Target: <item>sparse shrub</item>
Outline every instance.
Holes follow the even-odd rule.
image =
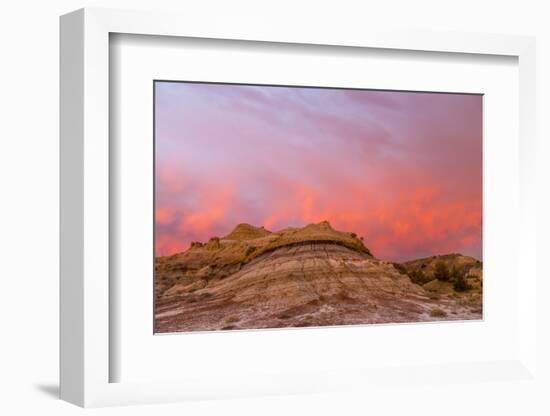
[[[400,274],[407,274],[407,271],[404,266],[398,263],[392,263],[393,265],[397,270]]]
[[[457,267],[453,266],[450,273],[450,280],[453,284],[454,291],[461,292],[471,289],[471,285],[466,281],[465,277],[467,270],[466,268],[458,269]]]
[[[421,285],[422,285],[432,280],[429,276],[426,276],[422,270],[412,270],[408,275],[411,281],[416,284]]]
[[[443,310],[438,308],[434,308],[430,313],[430,316],[433,317],[446,317],[447,315],[447,313]]]
[[[439,280],[442,281],[449,281],[451,277],[451,275],[447,266],[443,261],[438,261],[435,266],[434,277]]]
[[[460,274],[460,272],[457,268],[457,267],[453,265],[451,269],[449,274],[450,278],[449,280],[452,282],[453,282],[457,279]]]
[[[226,323],[234,323],[239,321],[240,319],[241,318],[237,315],[232,315],[226,318]]]
[[[463,292],[468,290],[471,289],[471,285],[467,282],[464,276],[464,274],[460,273],[459,273],[455,276],[454,277],[453,289],[458,292]]]

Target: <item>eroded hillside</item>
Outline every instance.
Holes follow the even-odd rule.
[[[275,232],[241,223],[225,237],[211,239],[205,244],[197,242],[184,252],[171,256],[157,258],[155,266],[155,326],[157,332],[318,326],[461,319],[481,319],[481,286],[470,285],[467,290],[457,291],[450,280],[443,282],[433,278],[421,283],[412,281],[409,273],[420,268],[425,269],[427,275],[437,261],[422,258],[423,263],[408,262],[400,265],[376,259],[355,234],[334,230],[327,221],[298,228],[288,228]],[[448,262],[449,270],[462,261],[457,254],[451,257],[436,260]],[[479,270],[479,282],[481,282],[481,264],[476,264]],[[473,273],[473,265],[467,272]]]

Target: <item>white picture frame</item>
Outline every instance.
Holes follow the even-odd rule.
[[[392,383],[395,378],[403,379],[408,374],[423,380],[436,380],[443,372],[447,378],[476,383],[483,379],[475,374],[498,374],[509,380],[537,380],[536,346],[536,265],[535,168],[535,39],[528,37],[480,34],[377,31],[359,28],[335,32],[319,29],[305,32],[280,27],[275,23],[255,20],[227,21],[221,18],[206,23],[185,15],[100,9],[82,9],[61,17],[61,327],[60,350],[61,398],[84,407],[192,400],[197,398],[240,397],[268,394],[322,392],[353,388],[380,383]],[[517,56],[519,68],[519,125],[520,203],[518,262],[523,274],[517,296],[519,330],[517,356],[505,361],[421,366],[401,371],[389,368],[364,371],[335,370],[329,377],[320,378],[315,374],[297,376],[288,372],[263,380],[253,380],[226,387],[231,378],[221,376],[217,383],[207,379],[137,383],[110,382],[109,365],[115,358],[110,350],[110,306],[109,215],[110,164],[109,151],[109,37],[112,33],[325,45],[340,47],[375,48],[454,53]]]

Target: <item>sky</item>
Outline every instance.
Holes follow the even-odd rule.
[[[227,235],[238,223],[247,223],[274,231],[290,226],[301,226],[326,220],[337,230],[357,233],[376,258],[398,261],[454,252],[482,259],[482,95],[314,88],[208,84],[156,81],[155,86],[155,255],[169,255],[186,250],[192,241],[206,242],[210,237]]]

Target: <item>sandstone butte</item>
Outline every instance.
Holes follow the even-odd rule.
[[[155,259],[155,333],[194,331],[322,326],[432,321],[437,320],[469,320],[482,318],[482,265],[477,259],[457,254],[450,254],[425,258],[398,264],[377,259],[355,234],[334,230],[327,221],[298,228],[288,228],[275,232],[247,224],[239,224],[226,237],[214,237],[205,243],[195,242],[184,252]],[[456,291],[452,281],[441,281],[434,277],[437,263],[444,263],[449,270],[461,270],[468,286],[467,290]],[[423,281],[412,281],[421,270]]]

